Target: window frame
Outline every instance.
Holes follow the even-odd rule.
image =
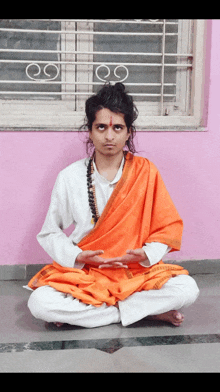
[[[27,131],[77,131],[84,121],[84,104],[85,96],[79,97],[77,105],[81,110],[75,111],[75,100],[66,100],[64,95],[62,100],[57,101],[47,100],[0,100],[0,130],[3,131]],[[207,20],[196,19],[194,25],[193,53],[194,57],[191,83],[192,87],[191,100],[191,111],[189,116],[181,116],[177,115],[173,116],[166,115],[160,116],[147,116],[141,112],[136,121],[136,129],[142,131],[203,131],[207,130],[206,119],[203,114],[204,112],[205,94],[204,90],[205,82],[205,54],[206,52],[205,45],[207,26]],[[84,39],[79,45],[80,51],[88,51],[92,46],[92,41],[89,37],[86,44]],[[68,85],[64,85],[61,90],[67,92]],[[64,80],[68,80],[67,73],[64,72]],[[83,59],[92,55],[83,55]],[[64,47],[65,43],[61,43],[61,48]],[[81,29],[83,30],[84,26],[82,21]],[[88,82],[90,78],[88,71]],[[66,27],[68,30],[68,21]]]

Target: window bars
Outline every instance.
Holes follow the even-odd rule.
[[[192,43],[193,21],[189,20],[133,19],[128,20],[124,19],[32,19],[1,19],[0,24],[0,99],[23,100],[73,100],[75,104],[75,110],[82,110],[86,98],[97,91],[105,82],[123,82],[136,101],[139,109],[151,112],[155,115],[163,115],[174,114],[189,115],[191,84],[191,76],[193,64],[193,50]]]

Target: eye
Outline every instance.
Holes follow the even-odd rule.
[[[115,131],[119,131],[118,132],[122,130],[123,128],[123,126],[121,125],[117,125],[117,123],[114,127]]]
[[[98,130],[103,131],[105,130],[105,125],[103,124],[99,124],[97,127]]]

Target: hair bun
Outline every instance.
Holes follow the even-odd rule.
[[[125,87],[124,84],[120,83],[122,82],[117,82],[114,86],[115,91],[122,93],[126,92],[125,91]]]

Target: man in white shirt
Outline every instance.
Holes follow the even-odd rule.
[[[143,275],[154,266],[170,251],[179,249],[173,245],[175,239],[162,242],[157,241],[157,237],[143,243],[138,247],[132,247],[120,255],[109,253],[110,257],[105,257],[106,249],[87,248],[79,245],[90,235],[103,219],[109,202],[115,195],[114,191],[122,181],[126,160],[123,147],[127,147],[133,154],[135,150],[133,140],[135,129],[133,123],[137,116],[137,112],[132,98],[124,91],[124,87],[120,82],[113,86],[104,86],[97,95],[89,98],[86,103],[86,113],[88,122],[89,138],[88,144],[93,145],[93,154],[91,159],[86,158],[76,162],[60,172],[52,192],[51,203],[43,227],[37,238],[40,244],[44,249],[61,268],[79,270],[87,275],[92,271],[108,272],[133,271],[132,267],[139,265]],[[194,302],[198,296],[199,291],[195,281],[183,272],[178,272],[167,279],[159,290],[143,289],[135,289],[133,293],[122,300],[115,299],[114,305],[110,305],[111,301],[95,302],[102,300],[97,299],[89,301],[75,290],[75,296],[69,291],[57,289],[56,282],[52,284],[52,277],[44,281],[34,277],[31,281],[30,287],[35,289],[28,302],[29,309],[36,318],[55,323],[59,326],[65,323],[87,327],[95,327],[120,322],[125,326],[147,317],[167,322],[179,327],[185,318],[178,310],[184,306],[188,306]],[[73,233],[68,237],[64,234],[63,230],[72,224],[76,225]]]

